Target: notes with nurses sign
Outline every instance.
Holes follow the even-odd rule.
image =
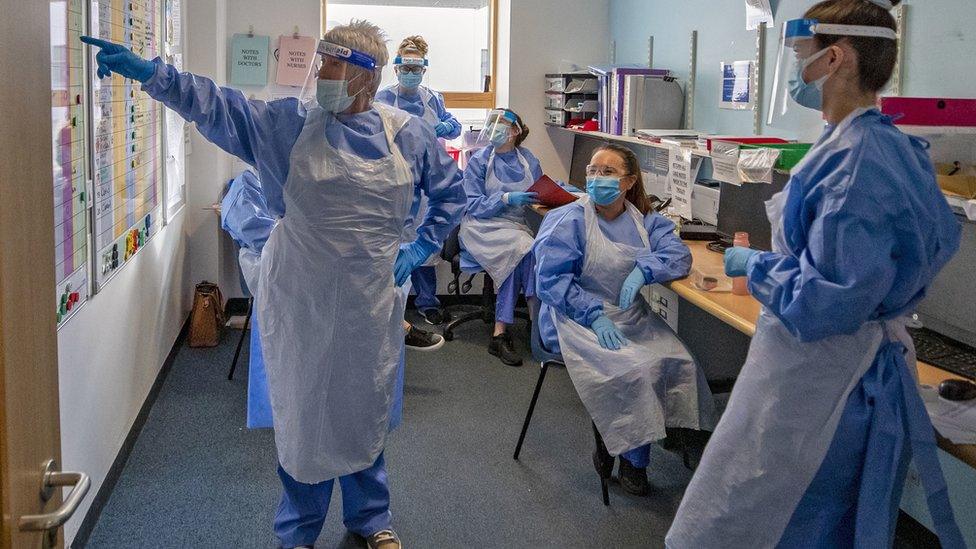
[[[533,185],[528,188],[526,192],[533,192],[538,194],[538,198],[539,204],[549,207],[559,207],[570,203],[578,199],[576,196],[562,188],[553,180],[546,175],[542,175]]]
[[[314,37],[284,35],[279,37],[279,46],[275,53],[278,62],[276,76],[276,83],[280,85],[299,87],[303,85],[315,52],[317,42]]]

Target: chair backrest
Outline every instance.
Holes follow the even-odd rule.
[[[561,355],[550,351],[546,349],[541,337],[541,333],[539,329],[540,307],[540,300],[537,298],[529,301],[535,321],[531,323],[531,329],[530,344],[533,358],[540,363],[549,362],[553,362],[564,363]]]
[[[459,238],[460,225],[459,225],[453,229],[443,244],[440,254],[441,258],[449,263],[454,261],[460,255],[461,249]]]

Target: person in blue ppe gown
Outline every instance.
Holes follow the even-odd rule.
[[[273,527],[282,547],[311,547],[320,533],[337,477],[342,489],[344,523],[349,530],[364,537],[369,547],[397,548],[401,545],[392,527],[383,450],[388,432],[397,425],[401,415],[404,299],[397,287],[440,246],[465,207],[458,169],[427,124],[399,110],[373,102],[388,55],[382,30],[366,21],[355,21],[331,29],[319,43],[301,99],[292,98],[269,102],[248,99],[238,90],[218,87],[212,80],[177,70],[158,59],[148,62],[119,45],[86,36],[81,40],[100,48],[96,58],[100,78],[116,74],[142,82],[142,90],[196,124],[203,136],[256,168],[268,209],[277,221],[262,251],[254,293],[272,405],[279,474],[284,490]],[[413,243],[401,243],[403,229],[417,185],[429,198],[428,211]]]
[[[453,115],[446,110],[443,95],[421,84],[428,67],[428,43],[420,36],[411,36],[401,40],[394,63],[398,82],[379,91],[375,100],[401,109],[427,122],[441,141],[457,138],[461,133],[461,125]],[[437,283],[435,264],[437,257],[436,253],[428,264],[415,270],[411,276],[412,287],[416,294],[414,305],[422,317],[432,325],[442,324],[451,320],[436,296]],[[416,193],[411,211],[411,222],[405,229],[408,233],[405,239],[415,238],[416,230],[412,220],[422,218],[426,210],[426,196]]]
[[[822,111],[828,126],[793,174],[785,189],[766,204],[774,238],[771,253],[733,247],[726,253],[726,272],[731,276],[747,276],[750,292],[763,305],[748,356],[721,420],[688,487],[666,539],[667,547],[891,547],[909,458],[915,462],[926,493],[931,517],[943,547],[965,547],[949,504],[932,427],[917,388],[913,344],[905,329],[906,318],[959,247],[960,228],[938,187],[925,141],[904,134],[876,108],[878,91],[888,82],[897,58],[896,25],[887,0],[831,0],[813,5],[803,19],[786,23],[783,50],[797,62],[788,83],[790,97],[801,106]]]
[[[514,323],[515,309],[520,293],[528,299],[534,299],[534,262],[531,252],[534,235],[525,220],[524,209],[537,202],[536,194],[525,191],[543,174],[539,161],[523,144],[530,132],[516,113],[507,109],[497,109],[489,113],[479,140],[489,144],[472,155],[464,171],[464,186],[467,197],[467,209],[461,223],[459,238],[462,247],[461,268],[467,270],[484,269],[496,287],[495,323],[488,351],[507,365],[520,366],[523,362],[506,327]]]
[[[257,276],[261,253],[275,225],[275,219],[270,213],[257,175],[248,168],[229,182],[226,194],[221,201],[221,226],[239,246],[239,266],[244,288],[252,297],[257,286]],[[248,428],[272,428],[272,413],[266,373],[260,343],[260,331],[257,317],[252,310],[250,325],[247,414],[246,423]]]
[[[548,213],[541,226],[533,250],[537,270],[536,294],[542,303],[537,321],[544,347],[561,355],[571,378],[595,425],[597,447],[592,458],[600,476],[609,478],[619,454],[619,478],[623,489],[638,496],[649,493],[647,474],[651,443],[666,438],[665,428],[712,429],[714,404],[703,373],[683,344],[660,317],[654,313],[639,291],[647,284],[668,282],[688,275],[692,253],[674,232],[675,224],[653,211],[645,193],[638,159],[632,151],[619,145],[606,145],[595,151],[587,168],[587,196]]]

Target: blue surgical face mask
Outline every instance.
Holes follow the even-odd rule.
[[[398,73],[397,77],[400,85],[404,88],[410,90],[416,89],[420,84],[423,78],[423,74],[419,73]]]
[[[317,83],[316,98],[320,106],[328,112],[335,114],[343,112],[353,104],[354,97],[348,95],[348,81],[342,80],[318,79]]]
[[[819,52],[796,64],[796,69],[794,74],[789,81],[789,92],[791,96],[799,105],[816,110],[822,110],[823,106],[823,86],[830,76],[829,74],[813,82],[809,83],[805,82],[803,75],[805,69],[822,56],[829,50],[824,49]]]
[[[595,203],[602,206],[606,206],[611,204],[621,196],[620,181],[620,177],[602,176],[592,176],[587,178],[587,184],[586,189],[589,196]]]
[[[509,137],[509,130],[506,128],[500,128],[495,129],[492,133],[490,137],[490,141],[494,147],[499,147],[504,145],[508,141]]]

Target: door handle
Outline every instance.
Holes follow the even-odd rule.
[[[47,501],[53,494],[54,489],[60,487],[73,487],[59,508],[50,513],[21,516],[18,521],[18,526],[21,531],[47,531],[52,532],[69,520],[81,503],[89,490],[91,483],[90,478],[86,473],[78,472],[62,472],[56,470],[57,466],[55,460],[49,460],[45,465],[45,470],[43,474],[43,483],[40,495],[43,501]]]

